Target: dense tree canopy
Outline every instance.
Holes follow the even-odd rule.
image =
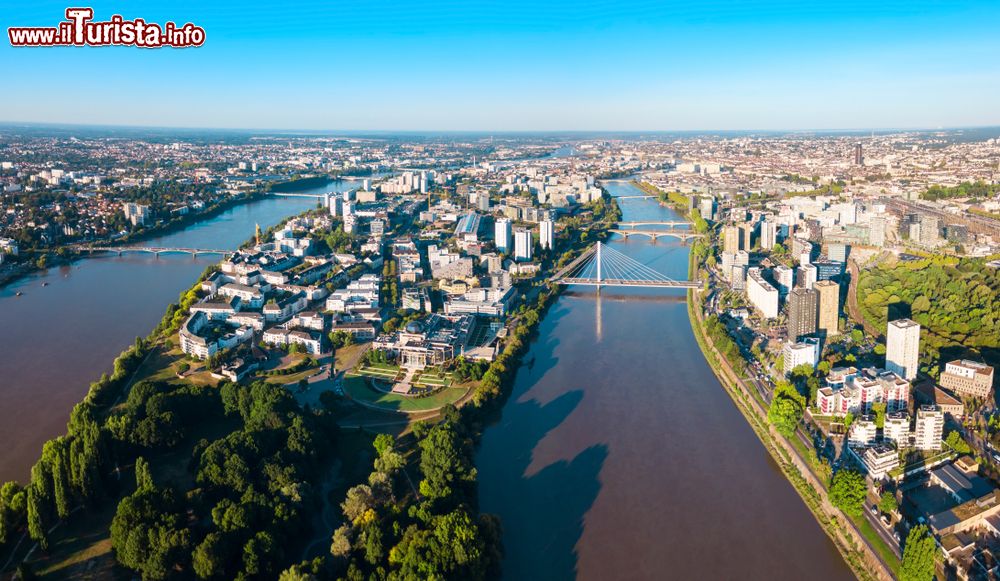
[[[776,385],[768,413],[768,419],[783,436],[788,437],[793,435],[803,415],[805,408],[805,398],[800,395],[793,386],[785,382],[780,382]]]
[[[864,476],[859,472],[849,469],[844,469],[837,472],[833,477],[830,488],[829,495],[831,503],[850,515],[859,517],[862,513],[867,487]]]
[[[995,365],[1000,363],[1000,270],[987,267],[982,259],[959,259],[947,257],[897,263],[863,271],[858,286],[858,303],[866,320],[884,332],[888,320],[904,317],[911,318],[922,325],[921,336],[924,368],[932,375],[936,375],[939,356],[950,360],[958,357],[981,358]]]
[[[902,565],[899,571],[899,581],[928,581],[934,578],[936,545],[926,525],[917,525],[911,529],[907,536],[903,551]]]

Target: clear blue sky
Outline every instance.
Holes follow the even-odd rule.
[[[836,129],[1000,125],[1000,1],[848,0],[833,2],[803,0],[565,1],[523,0],[398,2],[372,0],[238,3],[213,0],[57,2],[34,0],[13,7],[8,0],[0,13],[5,38],[0,43],[0,121],[287,129],[533,130]],[[153,22],[192,22],[206,28],[205,46],[191,49],[85,48],[11,48],[6,38],[6,26],[53,26],[72,5],[93,6],[97,21],[116,13]]]

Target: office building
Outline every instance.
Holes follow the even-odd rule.
[[[840,291],[840,286],[836,282],[828,280],[816,281],[812,288],[818,293],[818,312],[817,329],[826,337],[832,337],[839,334],[839,317],[840,307],[839,303]]]
[[[891,371],[908,380],[914,379],[917,374],[919,359],[920,333],[920,325],[909,319],[899,319],[888,323],[886,345],[886,369]]]
[[[812,265],[816,270],[816,280],[823,281],[835,279],[839,279],[844,270],[844,263],[830,260],[817,260]]]
[[[854,146],[854,165],[863,165],[864,161],[863,154],[862,144],[859,143]]]
[[[813,251],[813,246],[810,241],[797,235],[791,239],[791,255],[799,258],[800,265],[803,263],[802,255],[808,255],[805,259],[806,262],[811,262]]]
[[[514,257],[516,261],[531,261],[533,254],[533,242],[531,230],[520,228],[514,231]]]
[[[940,450],[942,445],[942,441],[944,422],[944,412],[938,406],[932,405],[923,405],[917,411],[913,437],[913,443],[914,447],[920,450]]]
[[[778,316],[779,294],[776,288],[763,278],[759,268],[752,268],[747,272],[746,290],[749,301],[759,310],[764,318],[770,319]]]
[[[542,249],[552,249],[554,245],[554,222],[550,219],[546,219],[539,222],[540,232],[540,245]]]
[[[788,313],[787,333],[789,341],[797,341],[800,337],[814,334],[817,329],[818,301],[818,294],[816,290],[805,288],[794,288],[787,297]]]
[[[961,396],[980,398],[985,398],[991,396],[993,390],[994,370],[991,366],[967,360],[956,360],[947,363],[940,377],[940,385]]]
[[[496,220],[494,231],[494,243],[500,253],[509,253],[511,245],[511,221],[506,218],[503,218]]]

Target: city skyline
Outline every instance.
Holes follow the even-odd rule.
[[[116,13],[153,22],[192,22],[206,29],[205,46],[185,49],[89,48],[0,48],[7,65],[8,89],[2,122],[195,128],[354,131],[644,131],[928,129],[1000,125],[1000,115],[990,100],[1000,87],[996,55],[1000,42],[989,32],[1000,7],[973,1],[938,6],[931,3],[883,3],[875,8],[856,2],[795,7],[776,2],[690,4],[685,2],[532,6],[527,3],[507,3],[502,7],[437,4],[414,7],[386,3],[378,7],[309,3],[292,12],[277,13],[263,7],[179,2],[166,7],[132,2],[126,9],[103,2],[93,3],[96,20]],[[65,4],[42,2],[7,10],[7,26],[50,26],[63,19]]]

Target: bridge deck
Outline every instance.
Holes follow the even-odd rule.
[[[596,286],[633,287],[656,288],[670,288],[697,289],[701,289],[701,284],[696,282],[684,281],[631,280],[621,279],[602,279],[599,283],[596,279],[588,278],[565,278],[552,281],[558,284],[569,285]]]

